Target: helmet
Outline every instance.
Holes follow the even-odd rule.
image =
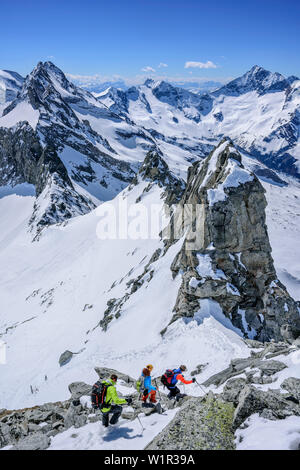
[[[151,364],[150,364],[146,366],[147,369],[152,370],[153,369],[153,365]]]
[[[180,368],[182,371],[186,371],[187,369],[188,368],[184,365],[181,365]]]

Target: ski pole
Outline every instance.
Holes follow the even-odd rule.
[[[206,394],[205,390],[204,389],[197,381],[196,379],[195,382],[199,387],[200,387],[204,394],[205,393]]]
[[[146,430],[145,429],[143,426],[141,421],[138,415],[137,414],[137,418],[142,428],[142,431]]]
[[[158,387],[156,379],[154,379],[155,384],[158,392],[159,399],[161,400],[161,395],[160,394],[159,387]]]

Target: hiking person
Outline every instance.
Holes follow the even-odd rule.
[[[168,398],[170,399],[174,398],[178,401],[179,399],[184,397],[187,394],[182,394],[179,389],[176,385],[178,380],[185,384],[190,384],[195,382],[197,380],[194,378],[189,381],[184,379],[182,372],[186,371],[187,369],[185,365],[181,365],[178,369],[167,369],[165,373],[161,378],[162,383],[169,391]]]
[[[122,404],[126,404],[130,405],[132,402],[132,398],[122,399],[118,397],[115,385],[116,385],[117,379],[119,378],[113,373],[107,381],[97,382],[96,383],[93,388],[92,397],[93,409],[100,409],[102,413],[102,424],[107,428],[109,424],[114,425],[118,422],[119,417],[121,416],[122,410]],[[109,419],[109,414],[112,413],[110,420]]]
[[[156,403],[156,387],[152,386],[152,382],[151,373],[153,369],[153,365],[149,364],[144,368],[142,372],[141,377],[143,380],[143,385],[142,402],[143,402],[142,406],[147,406],[147,399],[149,398],[150,402],[150,406],[154,406]]]

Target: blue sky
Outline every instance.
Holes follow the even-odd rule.
[[[296,0],[246,0],[242,1],[230,0],[224,1],[180,0],[84,0],[46,0],[16,0],[12,1],[1,1],[0,56],[0,68],[14,70],[24,75],[30,72],[39,60],[51,60],[65,72],[75,75],[95,76],[104,79],[119,76],[133,80],[149,75],[188,80],[218,80],[239,76],[256,64],[287,75],[300,75],[299,33],[300,29],[300,2]]]

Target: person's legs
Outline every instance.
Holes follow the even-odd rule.
[[[109,423],[109,412],[105,412],[107,413],[102,413],[102,423],[104,427],[108,427]]]
[[[177,401],[178,401],[182,398],[188,395],[184,394],[183,394],[179,392],[180,393],[177,393],[175,398],[176,400]]]
[[[150,397],[150,402],[152,403],[156,403],[156,390],[151,390],[150,395],[149,393]]]
[[[110,412],[112,413],[112,416],[109,422],[112,426],[113,425],[117,423],[120,416],[121,416],[122,410],[122,406],[118,405],[113,405],[111,408]]]
[[[171,398],[175,398],[178,393],[180,393],[180,391],[178,387],[174,386],[175,387],[168,387],[168,389],[170,393],[168,394],[168,398],[173,399]]]
[[[145,389],[143,393],[142,400],[144,403],[145,403],[149,395],[149,394],[147,389]]]

